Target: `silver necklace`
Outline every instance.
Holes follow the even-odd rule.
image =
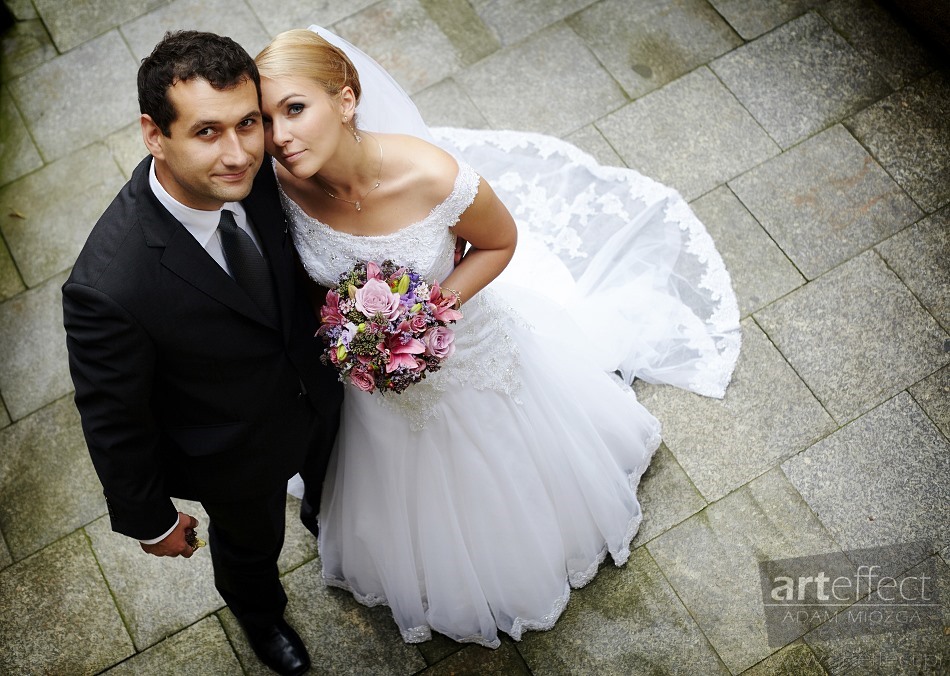
[[[328,190],[322,180],[318,178],[317,182],[327,195],[331,198],[349,203],[354,205],[357,212],[360,212],[362,208],[362,202],[376,189],[380,186],[380,182],[381,170],[383,162],[383,151],[381,143],[373,136],[376,141],[379,148],[379,163],[376,180],[373,186],[364,194],[356,200],[350,200],[341,197]]]

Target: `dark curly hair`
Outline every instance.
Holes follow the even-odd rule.
[[[230,38],[211,33],[194,31],[167,32],[164,37],[155,47],[150,55],[142,60],[138,73],[137,83],[140,112],[149,115],[165,136],[171,136],[170,127],[177,117],[177,113],[167,95],[168,88],[177,82],[200,78],[206,80],[214,89],[224,90],[237,86],[249,79],[253,81],[257,90],[259,103],[261,98],[260,77],[255,62],[241,46]]]

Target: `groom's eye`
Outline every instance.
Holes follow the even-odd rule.
[[[247,128],[251,127],[255,125],[257,120],[254,118],[247,118],[242,120],[238,127],[243,128]]]
[[[212,136],[214,133],[214,129],[210,127],[207,127],[202,129],[197,132],[196,136],[206,138]]]

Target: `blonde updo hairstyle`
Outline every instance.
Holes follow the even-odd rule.
[[[261,78],[278,79],[286,77],[301,77],[309,79],[318,84],[330,96],[337,96],[346,85],[353,90],[358,105],[361,94],[361,87],[357,71],[345,53],[312,31],[304,29],[293,29],[280,34],[266,47],[259,53],[255,59]],[[356,116],[355,111],[351,117],[352,125],[356,128]]]

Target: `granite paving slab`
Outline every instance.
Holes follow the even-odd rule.
[[[597,127],[629,166],[676,189],[688,200],[694,199],[778,153],[778,147],[708,68],[702,67],[689,74],[651,93],[596,122]]]
[[[13,559],[2,533],[0,531],[0,571],[13,563]]]
[[[730,187],[807,279],[812,279],[897,232],[923,215],[914,203],[842,125],[835,125],[730,182]]]
[[[415,645],[425,660],[427,664],[434,665],[451,655],[466,647],[465,645],[457,642],[439,633],[433,633],[431,640],[421,643]],[[504,646],[506,644],[505,639],[501,638]]]
[[[710,233],[731,277],[733,288],[738,298],[741,317],[745,317],[804,284],[806,280],[775,242],[728,187],[722,186],[693,202],[691,206]]]
[[[97,143],[80,150],[0,189],[0,229],[10,248],[10,252],[27,285],[34,287],[73,264],[94,224],[124,183],[124,179],[106,147]]]
[[[742,40],[705,0],[604,0],[569,18],[567,22],[585,41],[611,74],[617,79],[631,98],[635,99],[672,81],[716,57],[742,44]]]
[[[5,81],[24,74],[35,67],[56,57],[57,52],[41,20],[35,19],[23,21],[18,21],[4,31],[0,39],[0,80]]]
[[[439,27],[442,32],[456,48],[464,65],[468,66],[486,57],[499,49],[501,45],[495,35],[482,21],[468,0],[419,0],[428,15]]]
[[[744,672],[742,676],[827,676],[827,672],[821,665],[813,652],[804,641],[800,640],[781,649],[755,666]]]
[[[66,396],[0,431],[0,445],[5,450],[0,458],[0,525],[14,558],[20,560],[104,514],[106,509],[100,484],[89,456],[82,433],[79,415],[70,396]]]
[[[518,650],[509,642],[505,641],[498,649],[493,650],[475,646],[468,646],[457,652],[433,666],[421,672],[419,676],[482,676],[492,674],[500,676],[532,676]]]
[[[49,31],[59,51],[65,52],[109,30],[165,4],[168,0],[98,0],[94,2],[65,3],[60,0],[32,0],[40,17]]]
[[[950,75],[938,71],[908,86],[856,114],[844,123],[897,182],[928,212],[936,210],[950,202],[950,153],[946,152],[950,144]]]
[[[35,8],[31,0],[2,0],[17,20],[37,19],[37,14]]]
[[[95,673],[133,654],[134,649],[83,533],[78,530],[33,556],[0,572],[0,646],[0,672],[7,674],[64,674]]]
[[[670,673],[708,675],[729,673],[646,549],[641,547],[633,552],[623,569],[606,565],[588,586],[573,593],[566,610],[551,631],[526,633],[517,647],[535,676],[571,674],[595,674],[624,676],[643,673]]]
[[[929,574],[931,566],[935,567],[943,618],[943,627],[919,622],[917,626],[896,620],[897,613],[891,613],[889,623],[896,629],[888,632],[868,631],[868,622],[849,618],[868,616],[876,610],[872,599],[865,599],[838,615],[837,621],[830,621],[806,635],[805,640],[816,654],[819,661],[831,676],[842,674],[857,675],[947,674],[946,665],[950,663],[950,640],[945,628],[950,625],[950,604],[945,590],[950,589],[950,568],[937,556],[930,561],[911,571],[906,577],[918,577],[922,574]],[[897,579],[897,584],[903,581],[902,577]]]
[[[137,64],[118,31],[113,30],[37,67],[24,75],[9,82],[12,93],[27,126],[44,160],[50,161],[63,157],[115,131],[138,117],[135,80]],[[102,87],[91,86],[90,73],[95,73],[94,82],[109,83],[108,105],[104,105]]]
[[[5,242],[0,237],[0,302],[12,297],[26,288],[20,276],[20,274],[8,250]]]
[[[211,32],[230,37],[240,44],[253,57],[271,40],[258,19],[245,2],[236,3],[229,0],[176,0],[125,24],[120,29],[135,57],[136,65],[131,74],[136,72],[138,63],[152,52],[153,48],[162,38],[166,31],[186,29]],[[137,114],[126,119],[127,124],[138,118]],[[134,83],[129,90],[134,97],[136,91]],[[302,26],[286,26],[292,28]]]
[[[761,588],[759,563],[795,557],[822,555],[831,563],[844,566],[848,561],[824,528],[779,469],[774,468],[646,545],[675,591],[732,673],[737,673],[758,663],[776,650],[768,642]],[[798,630],[800,636],[811,627],[803,623]]]
[[[824,0],[709,0],[713,6],[733,27],[744,39],[751,40],[802,14],[810,8],[821,4]]]
[[[938,550],[950,545],[950,444],[907,392],[902,392],[782,465],[783,470],[828,530],[846,550],[910,543],[929,543]],[[909,545],[893,553],[893,558],[882,562],[895,568],[894,575],[917,563],[918,547]]]
[[[475,0],[471,4],[482,19],[498,37],[503,45],[510,45],[596,2],[596,0]]]
[[[284,31],[296,28],[306,28],[313,24],[329,27],[336,22],[349,16],[374,3],[377,0],[246,0],[268,34],[273,37]]]
[[[0,364],[0,388],[9,416],[15,421],[72,391],[73,387],[68,368],[60,289],[67,275],[60,274],[41,285],[0,304]]]
[[[910,392],[916,401],[946,437],[950,438],[950,365],[941,369],[909,389]]]
[[[929,73],[937,64],[933,54],[908,32],[907,28],[896,20],[894,14],[876,0],[832,0],[820,6],[818,10],[849,43],[893,88],[897,89]]]
[[[168,638],[149,649],[136,655],[105,672],[109,676],[163,676],[167,674],[235,675],[242,674],[241,666],[216,616],[210,616]]]
[[[754,117],[784,149],[859,110],[890,93],[890,87],[819,14],[810,13],[712,62],[711,67]]]
[[[3,428],[11,424],[9,416],[6,410],[5,405],[4,407],[1,400],[0,403],[0,428]]]
[[[315,673],[357,673],[377,676],[413,674],[425,668],[426,664],[416,647],[404,643],[387,606],[369,608],[359,605],[347,591],[325,587],[320,579],[320,560],[313,560],[281,578],[289,599],[285,617],[301,636],[309,652]],[[247,676],[263,675],[271,673],[254,655],[234,616],[227,608],[218,613]]]
[[[648,469],[642,477],[637,493],[644,515],[640,528],[632,543],[633,547],[638,547],[683,521],[705,507],[707,503],[692,484],[684,471],[665,445],[662,444],[654,455]]]
[[[0,185],[5,185],[44,165],[42,159],[28,132],[6,85],[0,86]]]
[[[599,164],[606,166],[624,167],[625,165],[622,159],[597,128],[593,125],[588,125],[566,136],[564,140],[568,141],[594,157]]]
[[[294,569],[316,558],[317,554],[317,544],[315,536],[300,522],[299,515],[301,500],[288,494],[285,508],[285,539],[278,562],[278,568],[282,574]]]
[[[224,602],[215,589],[210,552],[207,548],[200,549],[190,558],[155,557],[144,552],[135,540],[112,530],[109,519],[106,515],[85,527],[86,532],[137,650],[142,650],[183,629],[224,606]],[[206,539],[209,520],[202,507],[196,502],[175,499],[177,509],[197,518],[199,522],[198,533]]]
[[[753,320],[742,321],[743,345],[732,381],[723,400],[704,397],[674,387],[639,383],[636,387],[638,397],[642,404],[662,422],[665,443],[703,497],[709,501],[715,501],[828,434],[836,427],[834,422]]]
[[[524,41],[500,51],[461,72],[454,78],[486,118],[492,128],[536,131],[562,136],[575,131],[623,105],[628,100],[620,87],[601,65],[576,33],[562,23],[557,23],[532,35]]]
[[[950,353],[944,352],[944,342],[949,337],[873,250],[858,256],[756,313],[755,318],[785,357],[838,423],[845,423],[918,381],[950,361]]]
[[[418,0],[383,0],[337,23],[334,27],[334,31],[370,55],[386,69],[410,95],[452,75],[463,67],[463,58],[456,47],[429,16]]]
[[[471,100],[452,78],[448,78],[425,89],[412,97],[427,125],[431,127],[453,127],[477,129],[484,129],[489,128],[488,122]]]
[[[111,154],[113,159],[120,169],[123,176],[128,179],[138,164],[148,153],[143,140],[140,122],[137,121],[106,137],[103,142]]]
[[[950,330],[950,247],[950,209],[945,209],[904,230],[876,247],[877,251],[927,309],[946,329]]]

